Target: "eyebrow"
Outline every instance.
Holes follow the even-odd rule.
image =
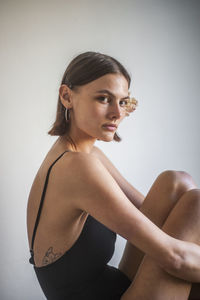
[[[102,89],[104,90],[99,90],[95,92],[98,93],[106,93],[111,96],[114,97],[116,96],[113,94],[113,93],[106,89]],[[124,100],[125,99],[129,99],[130,98],[129,95],[127,96],[122,98],[120,98]]]

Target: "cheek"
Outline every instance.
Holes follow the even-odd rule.
[[[101,108],[102,109],[94,110],[93,109],[92,115],[96,118],[104,116],[106,112],[105,109]]]
[[[75,108],[75,121],[78,127],[88,128],[88,126],[92,128],[93,126],[97,126],[95,124],[102,119],[105,119],[105,116],[107,111],[106,107],[102,105],[98,105],[98,102],[97,105],[89,105],[91,104],[85,105],[77,105]]]
[[[98,117],[102,114],[97,109],[90,107],[84,107],[81,109],[80,107],[76,112],[76,123],[78,126],[79,127],[85,128],[85,129],[89,127],[93,127],[95,125],[95,121],[96,121],[100,118]]]
[[[96,107],[91,107],[89,111],[87,112],[88,118],[92,119],[96,119],[96,120],[100,117],[104,117],[106,113],[106,111],[105,107],[101,106],[103,107],[99,106],[94,106]]]

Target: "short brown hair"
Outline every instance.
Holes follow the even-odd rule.
[[[61,83],[66,85],[72,90],[77,86],[85,85],[86,84],[101,77],[101,76],[112,73],[118,73],[122,74],[126,78],[128,83],[128,87],[130,87],[131,78],[126,69],[117,60],[110,56],[96,52],[89,51],[81,54],[74,58],[68,66],[63,76]],[[69,123],[66,122],[65,115],[65,108],[62,104],[59,96],[57,107],[56,119],[51,129],[48,134],[55,136],[61,136],[67,133],[69,128]],[[114,140],[119,142],[121,139],[117,133],[114,134]],[[70,137],[69,138],[73,144],[73,142]]]

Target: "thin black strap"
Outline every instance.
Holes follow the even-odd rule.
[[[44,201],[47,188],[49,177],[51,170],[54,165],[66,152],[70,151],[71,150],[67,150],[61,154],[50,166],[47,172],[46,179],[44,185],[43,191],[42,194],[38,211],[36,219],[34,228],[32,237],[31,248],[30,250],[31,256],[30,260],[29,260],[31,264],[35,264],[34,259],[34,254],[33,249],[34,245],[35,237],[39,222],[41,214]]]

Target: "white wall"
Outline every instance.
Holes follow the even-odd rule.
[[[29,257],[26,230],[26,207],[28,194],[35,174],[45,154],[55,139],[45,134],[54,120],[59,82],[67,64],[76,55],[84,51],[93,50],[109,54],[120,60],[130,71],[133,79],[132,92],[139,101],[139,106],[136,112],[122,123],[119,132],[124,140],[120,143],[96,143],[101,147],[129,181],[145,194],[159,173],[166,169],[175,169],[188,171],[200,184],[199,160],[200,146],[199,132],[200,88],[200,2],[196,0],[106,0],[96,1],[92,0],[56,1],[0,0],[0,37],[1,41],[0,68],[1,92],[0,96],[1,106],[1,208],[0,212],[1,244],[0,269],[1,275],[0,300],[36,300],[44,299],[35,277],[32,267],[28,262]],[[122,253],[124,242],[120,237],[112,263],[116,265]]]

